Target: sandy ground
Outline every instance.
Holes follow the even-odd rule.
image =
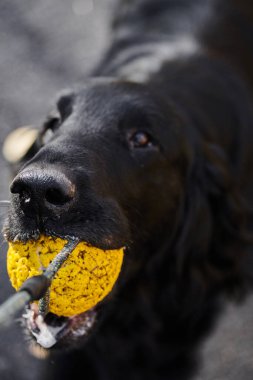
[[[24,125],[30,124],[39,125],[50,108],[57,93],[61,90],[83,80],[85,75],[97,60],[107,45],[109,33],[108,22],[113,0],[21,0],[1,0],[0,9],[0,144],[11,129]],[[195,380],[253,380],[253,346],[252,342],[253,334],[253,296],[241,307],[228,305],[214,332],[202,347],[203,365]],[[13,326],[0,334],[0,380],[39,380],[43,371],[44,362],[33,358],[27,351],[20,328]],[[1,238],[0,273],[0,301],[4,300],[12,291],[8,283],[5,268],[5,257],[6,247]],[[9,179],[8,170],[1,156],[0,158],[0,199],[7,199]],[[0,221],[4,216],[5,210],[0,208]]]

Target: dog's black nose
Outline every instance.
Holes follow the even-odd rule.
[[[11,192],[15,194],[19,194],[20,200],[20,205],[25,214],[35,215],[33,213],[46,214],[50,211],[55,211],[57,209],[63,208],[74,198],[75,192],[75,186],[65,174],[60,171],[53,169],[39,169],[27,169],[17,175],[10,187]]]

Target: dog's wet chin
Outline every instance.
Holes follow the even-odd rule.
[[[75,315],[71,317],[60,317],[52,313],[49,313],[44,317],[38,313],[38,305],[34,303],[27,307],[26,311],[23,316],[25,328],[27,329],[31,339],[30,351],[36,356],[46,356],[46,353],[52,351],[64,348],[64,349],[81,344],[89,336],[95,325],[97,312],[96,312],[95,308],[89,310],[81,314]]]

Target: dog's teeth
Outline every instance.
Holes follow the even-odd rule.
[[[44,322],[43,317],[39,315],[37,318],[36,323],[38,327],[39,331],[38,329],[36,332],[33,330],[31,331],[34,336],[36,339],[38,344],[39,344],[44,348],[49,348],[55,345],[56,341],[55,337],[52,333],[48,327]]]
[[[48,326],[44,321],[43,317],[40,314],[36,319],[37,330],[31,330],[32,333],[36,339],[38,344],[39,344],[44,348],[50,348],[56,344],[57,340],[56,338],[58,333],[65,327],[65,323],[60,327],[56,327]]]

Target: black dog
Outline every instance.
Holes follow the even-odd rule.
[[[253,181],[251,170],[253,163],[252,93],[253,75],[253,6],[248,0],[155,0],[137,0],[122,3],[114,24],[115,38],[111,48],[93,75],[100,78],[90,79],[81,88],[61,97],[57,105],[58,115],[49,118],[32,150],[39,150],[21,169],[11,186],[12,206],[4,232],[8,240],[36,239],[42,233],[60,236],[73,235],[101,248],[127,247],[123,270],[114,292],[95,309],[98,329],[91,327],[89,334],[76,340],[76,331],[72,330],[56,344],[58,348],[82,346],[66,356],[57,358],[54,367],[49,363],[49,377],[60,379],[75,378],[108,380],[129,379],[188,379],[193,372],[197,349],[202,338],[210,329],[225,295],[241,296],[250,287],[252,280],[251,265],[252,243],[251,212]],[[51,315],[45,323],[57,323],[57,318]],[[76,330],[85,322],[79,315]]]

